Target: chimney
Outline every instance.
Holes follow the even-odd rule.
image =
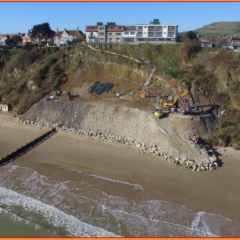
[[[79,27],[77,27],[78,32],[79,31]]]
[[[58,33],[58,29],[57,27],[57,31]]]
[[[66,31],[66,28],[64,28],[64,31]]]
[[[31,33],[29,28],[28,33],[30,34]]]

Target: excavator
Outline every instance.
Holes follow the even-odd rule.
[[[164,107],[167,108],[171,107],[172,106],[176,106],[178,99],[180,98],[182,104],[181,109],[181,111],[188,112],[192,111],[191,110],[191,109],[186,101],[182,97],[189,93],[189,91],[187,90],[181,94],[179,92],[175,84],[174,83],[174,79],[171,80],[171,81],[175,89],[177,94],[178,94],[174,99],[172,103],[167,101],[167,102],[164,103]]]
[[[159,96],[157,96],[158,102],[157,100],[159,107],[157,106],[155,110],[155,116],[159,118],[163,116],[162,106],[163,98],[162,96],[161,100],[159,104]]]
[[[186,90],[186,91],[179,95],[175,96],[174,100],[171,102],[168,100],[164,103],[164,107],[167,108],[172,107],[170,106],[175,106],[176,105],[179,98],[184,96],[188,94],[188,90]]]

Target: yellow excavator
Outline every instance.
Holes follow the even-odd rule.
[[[174,100],[171,102],[168,100],[164,103],[164,107],[167,108],[172,107],[170,106],[175,106],[176,105],[179,98],[184,96],[188,94],[189,92],[187,89],[186,91],[179,95],[175,96]]]
[[[162,96],[161,100],[159,104],[159,96],[157,96],[158,100],[158,105],[160,105],[156,107],[155,112],[155,116],[159,118],[163,116],[162,106],[163,98]]]

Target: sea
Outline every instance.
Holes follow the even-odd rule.
[[[48,165],[38,164],[17,164],[16,163],[6,165],[0,168],[0,237],[233,237],[240,236],[240,223],[220,215],[212,214],[205,212],[195,212],[183,205],[161,199],[161,194],[159,191],[159,197],[153,199],[142,186],[86,173],[81,171]]]

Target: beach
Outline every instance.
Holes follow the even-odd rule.
[[[147,154],[142,154],[139,150],[133,149],[128,146],[122,144],[95,140],[91,138],[63,132],[58,132],[47,140],[10,164],[12,167],[29,168],[49,181],[70,181],[80,184],[76,179],[79,179],[79,173],[90,185],[98,184],[99,189],[107,194],[116,196],[133,201],[147,201],[148,205],[152,201],[157,201],[173,204],[178,208],[185,208],[192,212],[196,215],[201,217],[201,212],[210,216],[214,215],[215,223],[221,221],[218,219],[229,219],[234,223],[230,224],[236,228],[235,234],[239,234],[240,210],[240,188],[239,183],[240,177],[238,173],[240,166],[240,152],[236,151],[231,148],[221,148],[217,149],[220,158],[223,164],[217,170],[201,172],[195,172],[188,170]],[[44,128],[23,126],[17,123],[17,119],[9,115],[0,114],[0,130],[2,138],[0,142],[1,152],[1,157],[48,131]],[[109,226],[107,230],[119,235],[125,232],[124,236],[136,236],[128,229],[119,230],[117,227]],[[189,228],[196,229],[195,223],[186,216],[183,218],[189,222]],[[10,189],[23,193],[27,192],[22,185]],[[1,174],[3,174],[5,168],[10,172],[8,165],[1,167]],[[5,186],[2,182],[2,187],[10,186],[10,177]],[[213,227],[209,226],[210,232],[218,236],[217,232],[212,231]],[[226,236],[230,235],[226,229],[221,231],[226,231]],[[205,229],[199,225],[198,229]],[[104,184],[106,180],[110,184]],[[98,181],[103,181],[101,185]],[[123,182],[123,186],[118,185]],[[97,223],[87,220],[91,223]],[[78,205],[78,203],[72,203]]]

